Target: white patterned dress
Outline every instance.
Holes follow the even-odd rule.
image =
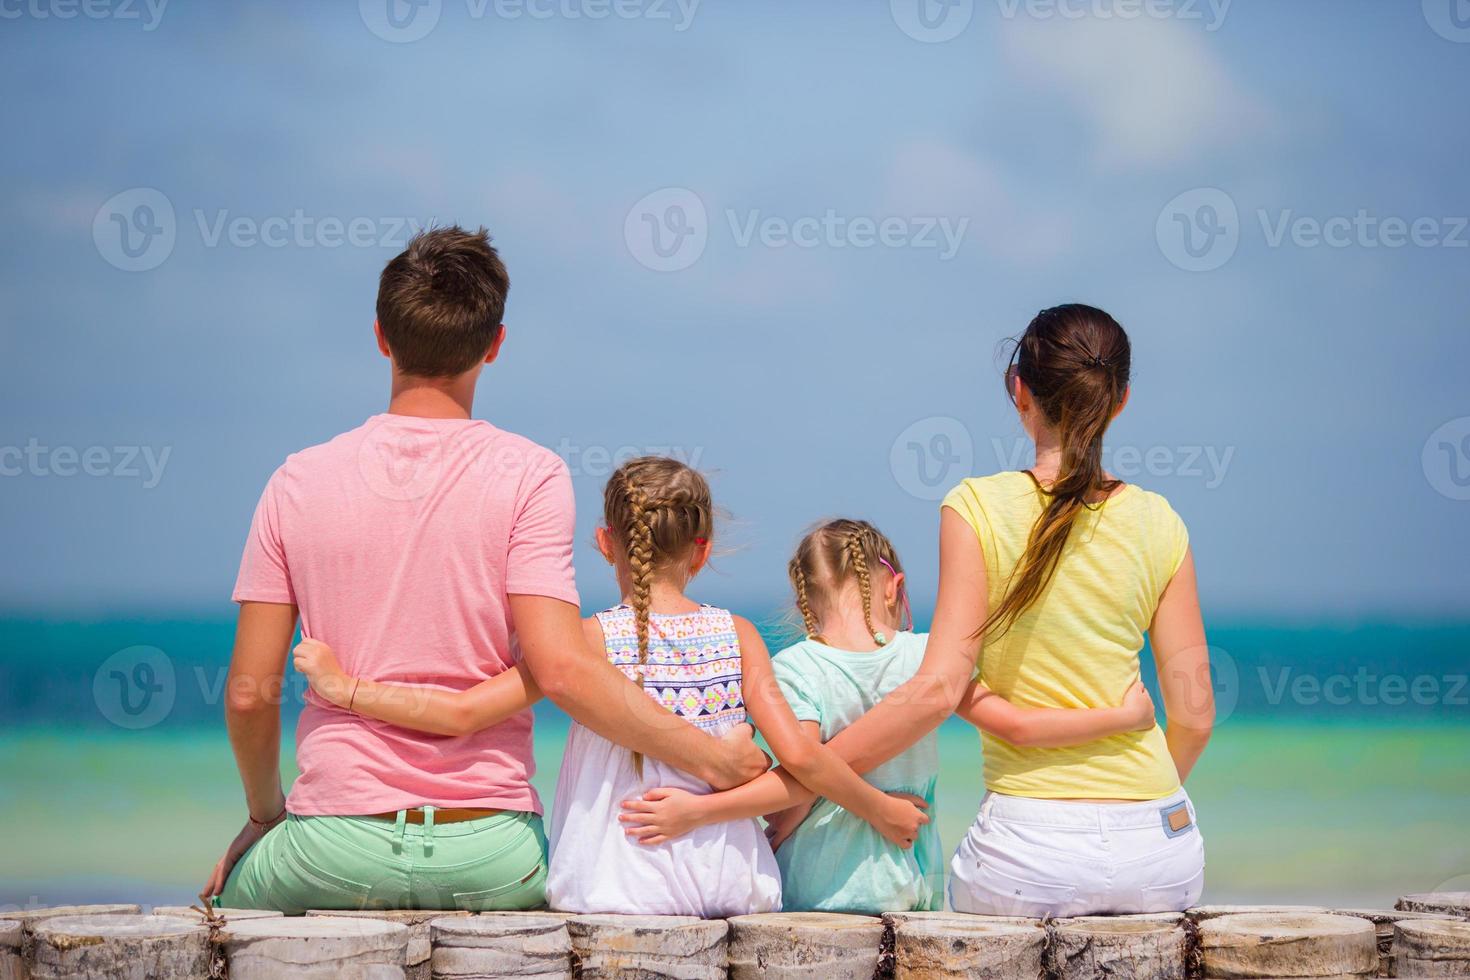
[[[703,795],[713,791],[707,783],[646,756],[641,778],[635,772],[631,752],[573,721],[561,766],[551,820],[547,897],[552,909],[585,913],[605,912],[723,917],[781,909],[780,877],[775,858],[756,819],[710,825],[660,845],[642,845],[627,838],[619,818],[622,802],[657,787],[675,787]],[[746,719],[739,643],[729,611],[704,605],[692,613],[650,615],[649,654],[642,684],[648,695],[690,723],[718,737]],[[597,614],[609,661],[634,680],[639,672],[635,612],[625,604]]]

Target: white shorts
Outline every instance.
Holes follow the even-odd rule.
[[[1183,911],[1197,903],[1203,887],[1204,847],[1192,804],[1183,789],[1166,799],[1126,804],[1095,804],[1026,798],[987,793],[972,827],[958,848],[951,863],[950,902],[955,911],[1040,918],[1101,914]]]

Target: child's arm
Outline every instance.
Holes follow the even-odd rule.
[[[449,736],[462,736],[488,728],[530,707],[541,698],[541,691],[524,663],[463,691],[453,692],[423,686],[378,683],[345,675],[329,645],[315,639],[305,639],[294,649],[295,668],[307,677],[313,691],[336,706],[349,709],[358,714],[414,730]]]
[[[818,797],[783,768],[776,768],[739,787],[710,794],[697,794],[674,788],[658,788],[651,790],[638,799],[624,801],[619,819],[625,826],[628,837],[644,844],[659,844],[686,834],[697,828],[717,823],[753,818],[812,803]],[[803,734],[813,742],[820,743],[820,728],[816,722],[799,722]]]
[[[908,800],[887,795],[860,777],[831,750],[804,732],[786,701],[775,678],[765,644],[752,624],[737,616],[735,624],[741,647],[744,696],[748,713],[790,776],[812,791],[833,801],[871,824],[885,838],[902,847],[912,846],[920,828],[930,818]]]
[[[1154,706],[1143,684],[1137,680],[1131,685],[1119,707],[1089,709],[1031,708],[1014,705],[977,683],[971,683],[960,702],[956,714],[976,727],[1013,745],[1036,747],[1057,747],[1077,745],[1120,733],[1151,728],[1154,723]]]

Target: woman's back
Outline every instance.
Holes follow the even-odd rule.
[[[980,659],[980,682],[1007,700],[1023,706],[1077,708],[1114,706],[1139,672],[1138,655],[1162,594],[1189,549],[1186,528],[1163,497],[1129,484],[1104,501],[1079,512],[1050,584],[1004,633],[986,640]],[[1179,778],[1159,726],[1149,730],[1112,736],[1086,745],[1062,748],[1019,747],[984,734],[985,781],[989,790],[1014,796],[1085,799],[1158,799],[1179,790]],[[1026,472],[1007,472],[963,481],[943,501],[975,530],[985,562],[990,608],[997,608],[1025,551],[1028,538],[1048,499]]]
[[[714,824],[662,845],[645,845],[629,840],[618,820],[622,803],[656,787],[673,787],[704,795],[712,791],[709,784],[651,758],[643,758],[640,773],[630,751],[573,722],[559,773],[550,834],[551,861],[546,892],[552,908],[578,912],[620,912],[717,917],[780,909],[780,881],[773,854],[759,826],[752,820]],[[684,720],[718,737],[746,720],[739,642],[730,612],[708,606],[683,614],[650,614],[648,660],[640,669],[635,617],[631,607],[619,606],[597,614],[608,661],[636,680],[641,673],[645,693]]]

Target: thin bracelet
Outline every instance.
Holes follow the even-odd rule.
[[[247,819],[252,826],[256,827],[262,831],[266,831],[286,814],[287,811],[284,803],[282,809],[277,815],[266,821],[256,820],[247,810]]]
[[[353,706],[355,702],[355,697],[358,690],[358,686],[360,685],[360,677],[355,679],[353,691],[350,697],[348,708],[349,712],[354,711]]]

